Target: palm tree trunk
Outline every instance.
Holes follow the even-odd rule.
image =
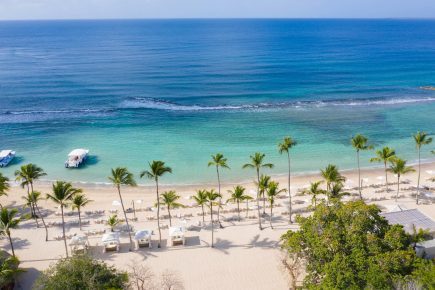
[[[361,180],[360,169],[360,165],[359,150],[357,150],[357,157],[358,173],[358,179],[359,195],[361,200],[362,200],[361,185]]]
[[[420,148],[418,148],[418,175],[417,186],[416,203],[417,205],[419,202],[420,186],[420,179],[421,161],[420,152]]]
[[[397,189],[397,191],[395,201],[397,202],[398,197],[399,193],[400,181],[400,174],[398,174]]]
[[[218,191],[219,195],[221,194],[221,190],[220,177],[218,166],[216,166],[217,175],[218,181]],[[220,211],[221,199],[222,199],[220,196],[219,201],[219,203],[217,213],[219,226],[222,227],[220,223]]]
[[[169,218],[170,226],[172,226],[171,219],[171,217],[170,208],[168,204],[168,212]]]
[[[46,232],[46,241],[48,241],[48,229],[44,219],[41,213],[37,204],[38,203],[35,203],[37,211],[38,211],[38,213],[40,216]]]
[[[127,232],[128,230],[130,244],[129,245],[129,251],[132,251],[132,246],[133,242],[132,241],[130,227],[128,221],[128,220],[125,209],[123,201],[121,194],[120,187],[120,185],[118,185],[117,188],[119,196],[121,203],[122,208],[127,227]]]
[[[240,213],[239,200],[237,200],[237,205],[238,217],[240,223],[241,220]]]
[[[259,189],[259,184],[260,180],[259,173],[259,169],[257,169],[257,179],[258,183],[257,188],[257,207],[258,215],[259,229],[262,230],[261,219],[259,205],[259,196],[260,198]]]
[[[386,191],[388,194],[389,189],[388,188],[388,174],[387,167],[387,163],[385,160],[384,165],[385,172],[386,184]]]
[[[203,204],[201,205],[202,209],[202,213],[203,225],[205,222],[205,218],[204,205]]]
[[[272,230],[273,228],[272,222],[273,208],[273,204],[271,201],[270,207],[271,205],[270,210],[270,224]]]
[[[80,208],[78,208],[78,212],[79,222],[79,229],[82,230],[81,215]]]
[[[287,151],[288,159],[288,185],[289,203],[289,223],[292,223],[292,207],[291,190],[291,161],[289,151]]]
[[[156,189],[157,207],[157,219],[159,235],[159,239],[158,248],[161,248],[161,236],[160,219],[160,215],[159,217],[160,209],[160,203],[159,192],[158,183],[158,179],[157,176],[155,180],[156,182]]]
[[[249,201],[247,198],[246,202],[247,210],[246,214],[246,218],[248,218],[249,212]]]
[[[64,217],[63,204],[61,204],[61,212],[62,220],[63,236],[64,243],[66,254],[67,259],[68,257],[68,250],[66,241],[65,226]]]
[[[9,230],[7,233],[10,244],[13,257],[15,257],[15,254],[13,244]]]
[[[36,214],[35,205],[34,201],[33,203],[32,201],[33,210],[34,216],[35,214],[35,219],[37,227],[39,228],[38,217]],[[33,187],[33,182],[30,182],[30,187],[32,194],[34,190]]]
[[[265,193],[263,190],[262,194],[263,208],[263,216],[267,215],[266,214],[265,209],[266,208],[265,205]]]
[[[214,202],[210,201],[211,217],[211,231],[212,235],[211,246],[213,249],[214,245],[214,232],[213,217],[213,203]]]

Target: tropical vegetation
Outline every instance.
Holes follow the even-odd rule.
[[[184,207],[185,206],[177,201],[181,198],[175,191],[171,190],[172,191],[167,191],[163,193],[162,193],[160,202],[167,208],[168,212],[170,226],[172,226],[172,221],[171,223],[172,218],[171,213],[171,209],[175,209],[177,208]]]
[[[278,148],[279,153],[282,154],[286,153],[287,157],[288,167],[288,186],[287,190],[289,195],[289,222],[292,223],[292,209],[291,188],[291,166],[290,149],[297,145],[297,141],[290,137],[285,137],[281,143],[279,143]]]

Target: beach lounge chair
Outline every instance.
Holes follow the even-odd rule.
[[[101,241],[102,241],[104,248],[103,247],[103,252],[110,251],[119,251],[120,245],[120,234],[116,232],[112,232],[104,234]]]
[[[172,246],[179,244],[185,245],[185,237],[184,232],[185,234],[185,228],[181,226],[176,226],[178,227],[170,227],[169,230],[169,239]]]
[[[69,242],[69,246],[71,247],[71,252],[74,254],[82,254],[87,253],[87,252],[89,248],[89,244],[88,239],[86,235],[76,235],[72,236]]]
[[[139,248],[142,247],[147,247],[152,248],[152,244],[151,239],[152,231],[148,229],[145,229],[137,231],[134,237],[137,243],[137,247]]]

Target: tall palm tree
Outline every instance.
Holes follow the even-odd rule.
[[[278,149],[280,154],[286,153],[287,154],[288,168],[288,184],[289,204],[289,223],[292,223],[292,211],[291,190],[291,166],[290,149],[297,145],[297,141],[290,137],[285,137],[282,142],[278,145]]]
[[[128,169],[124,167],[118,167],[114,169],[111,169],[111,174],[108,178],[114,185],[117,189],[121,204],[125,220],[127,226],[127,230],[129,235],[129,242],[130,240],[129,251],[133,250],[132,249],[132,244],[133,244],[131,236],[131,229],[129,225],[128,220],[123,201],[121,193],[121,186],[136,186],[136,181],[135,183],[134,177],[132,173],[128,171]]]
[[[203,190],[198,190],[196,195],[194,196],[193,197],[198,206],[201,206],[202,212],[202,218],[204,224],[205,222],[205,218],[204,205],[207,204],[208,201],[207,196],[207,192],[204,188]]]
[[[270,176],[264,175],[263,174],[260,176],[259,187],[258,185],[260,196],[262,197],[263,201],[263,215],[265,215],[265,203],[266,197],[265,199],[265,194],[269,185],[271,178]]]
[[[245,194],[245,190],[247,190],[242,186],[238,185],[233,188],[233,190],[228,190],[228,194],[229,192],[231,196],[227,201],[228,202],[235,202],[237,205],[238,217],[239,223],[241,219],[240,214],[240,202],[242,202],[248,199],[251,199],[251,197]]]
[[[34,164],[30,163],[20,167],[20,170],[16,170],[15,173],[16,181],[19,181],[22,188],[26,187],[27,189],[27,194],[29,195],[34,190],[33,186],[35,181],[39,179],[41,177],[46,175],[46,174],[43,169]],[[33,218],[34,216],[37,227],[39,226],[38,223],[38,218],[36,214],[35,204],[31,204],[31,213]]]
[[[373,149],[373,146],[368,144],[368,138],[360,134],[357,134],[357,135],[351,138],[351,143],[354,148],[355,148],[357,155],[358,176],[358,183],[359,193],[360,199],[362,199],[361,186],[360,162],[360,151],[363,151]]]
[[[225,158],[223,154],[219,153],[216,154],[211,156],[212,160],[208,163],[209,168],[211,166],[215,166],[216,168],[217,177],[218,183],[218,193],[221,194],[221,188],[220,175],[219,168],[223,168],[230,169],[230,168],[227,163],[227,158]],[[219,205],[217,214],[218,216],[218,222],[220,226],[221,227],[222,227],[220,221],[220,207]],[[221,199],[220,197],[219,203],[221,203]]]
[[[270,218],[269,220],[271,228],[273,229],[272,221],[273,213],[273,207],[276,198],[280,193],[288,191],[285,189],[279,189],[279,183],[274,181],[272,181],[268,184],[267,193],[268,199],[270,203]]]
[[[161,238],[160,217],[160,204],[159,187],[158,182],[160,177],[164,175],[166,173],[172,173],[172,169],[170,167],[166,166],[165,167],[165,162],[161,161],[152,161],[154,162],[148,164],[150,169],[145,171],[142,171],[140,175],[141,178],[145,176],[150,179],[154,180],[156,185],[156,189],[157,211],[157,218],[159,234],[159,239],[158,248],[162,247],[161,246]]]
[[[7,196],[7,191],[8,191],[10,187],[9,183],[9,179],[5,176],[2,175],[2,173],[0,173],[0,197],[3,196]],[[4,207],[2,205],[0,202],[0,209]]]
[[[370,162],[383,162],[384,164],[385,175],[386,183],[385,181],[386,189],[387,194],[389,190],[388,188],[388,184],[387,163],[391,162],[395,157],[395,150],[387,146],[386,146],[381,149],[382,150],[377,150],[376,153],[376,157],[370,159]]]
[[[213,205],[215,205],[219,206],[217,200],[222,198],[222,197],[219,193],[215,192],[212,188],[212,190],[206,192],[208,203],[209,208],[210,206],[211,220],[211,228],[212,236],[211,247],[214,247],[214,232],[213,213]]]
[[[82,189],[74,188],[71,183],[63,181],[56,181],[52,186],[52,193],[47,195],[47,199],[51,200],[60,206],[61,210],[62,222],[63,233],[63,237],[65,248],[67,258],[68,256],[68,250],[66,240],[65,230],[64,213],[64,208],[69,205],[74,195],[82,192]]]
[[[15,257],[15,255],[12,238],[11,237],[11,231],[9,230],[17,228],[20,221],[20,219],[16,218],[17,212],[18,213],[17,209],[12,209],[2,208],[0,212],[0,235],[5,235],[8,237],[10,244],[12,252],[13,257]]]
[[[175,191],[167,191],[161,194],[161,203],[165,205],[167,207],[169,218],[170,226],[172,226],[171,219],[171,211],[170,213],[171,208],[173,209],[177,208],[184,207],[184,205],[180,203],[176,202],[181,198],[179,195],[177,195]]]
[[[78,194],[74,196],[72,200],[72,209],[77,209],[79,218],[79,226],[80,230],[82,230],[81,215],[81,208],[84,207],[91,202],[93,201],[91,200],[90,200],[83,194]]]
[[[312,195],[312,203],[314,207],[315,209],[317,205],[317,196],[321,194],[325,194],[325,190],[321,189],[320,186],[320,184],[324,181],[319,181],[315,182],[311,182],[309,188],[304,190],[303,193],[304,194]]]
[[[244,164],[242,168],[251,168],[256,170],[257,184],[257,205],[258,217],[259,229],[262,230],[260,211],[259,202],[260,194],[259,190],[260,180],[260,169],[263,168],[273,168],[273,164],[269,163],[264,163],[265,154],[257,152],[256,154],[250,156],[251,162],[246,164]]]
[[[36,191],[32,191],[27,197],[23,197],[23,198],[26,202],[27,206],[31,206],[32,204],[34,205],[39,217],[41,218],[43,225],[45,229],[46,235],[46,241],[48,241],[48,228],[43,217],[39,208],[38,203],[42,198],[41,195],[42,195],[41,192]]]
[[[427,133],[418,131],[413,137],[416,144],[416,146],[418,153],[418,173],[417,188],[416,201],[417,205],[419,201],[420,187],[420,183],[421,163],[421,148],[423,145],[427,145],[431,143],[433,139],[429,137]]]
[[[408,173],[416,171],[411,166],[407,166],[406,163],[408,163],[404,160],[400,158],[396,157],[391,163],[390,168],[387,170],[397,175],[397,191],[395,201],[397,202],[400,186],[400,177]]]

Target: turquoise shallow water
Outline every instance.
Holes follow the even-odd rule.
[[[43,22],[0,22],[0,147],[17,150],[19,157],[11,167],[0,170],[10,176],[19,165],[29,162],[40,164],[48,173],[47,179],[65,179],[74,181],[105,182],[111,167],[126,166],[137,174],[153,159],[165,160],[173,169],[175,174],[164,179],[166,183],[197,183],[215,181],[215,171],[206,167],[211,153],[222,152],[227,156],[232,170],[222,174],[227,181],[251,178],[252,172],[240,170],[253,152],[262,151],[277,166],[271,173],[280,174],[286,172],[286,161],[279,156],[276,145],[284,135],[293,135],[300,144],[294,148],[293,166],[296,173],[315,171],[331,162],[344,169],[355,168],[355,156],[348,139],[356,133],[366,134],[376,146],[390,145],[404,158],[415,161],[416,153],[411,134],[418,130],[435,133],[435,91],[424,90],[419,87],[435,85],[435,21],[389,20],[168,20],[163,21],[65,21]],[[87,166],[78,170],[65,170],[62,165],[69,151],[78,147],[89,148],[92,156]],[[374,152],[362,154],[363,166],[369,166],[368,159]],[[427,150],[422,156],[426,159],[431,158]]]

